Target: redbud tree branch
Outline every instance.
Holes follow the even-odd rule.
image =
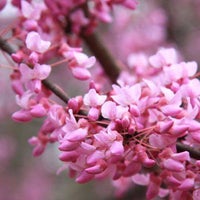
[[[43,85],[46,87],[62,100],[66,103],[67,103],[69,99],[67,95],[60,87],[53,83],[52,83],[46,79],[42,81]],[[176,146],[178,152],[188,151],[191,157],[196,159],[200,159],[200,151],[194,148],[187,145],[180,143],[182,142],[177,142]],[[9,54],[10,55],[15,52],[13,48],[7,43],[7,41],[0,38],[0,49]],[[116,72],[115,75],[112,75],[113,79],[112,78],[113,83],[116,78],[117,80],[117,77]],[[93,44],[96,43],[96,46],[100,40],[98,40],[93,43]],[[113,71],[112,64],[111,66],[107,65],[111,68],[110,69],[112,73],[112,69]],[[91,38],[95,39],[98,37],[92,37],[88,40],[91,40]],[[98,59],[102,58],[103,57],[99,56]],[[109,51],[106,49],[107,50],[103,52],[109,52]],[[105,45],[103,48],[106,48]],[[109,59],[109,56],[106,57]],[[92,49],[95,47],[91,48]],[[98,52],[97,50],[96,53]],[[110,53],[108,54],[111,55]],[[87,37],[89,37],[88,35]],[[106,70],[105,72],[107,72]],[[109,76],[111,76],[110,74]]]
[[[91,51],[95,56],[98,60],[104,70],[105,74],[107,75],[109,79],[112,83],[116,83],[116,81],[120,73],[120,62],[117,62],[117,61],[112,55],[105,45],[104,46],[104,42],[101,39],[97,33],[93,33],[89,34],[83,32],[81,35],[87,45]]]
[[[47,88],[63,101],[66,103],[67,103],[69,99],[66,93],[56,84],[51,82],[47,79],[43,80],[42,81],[43,85]],[[14,53],[15,53],[14,49],[8,44],[6,40],[3,40],[1,37],[0,40],[0,49],[9,54],[10,55]]]
[[[178,152],[188,151],[190,155],[190,157],[194,158],[195,159],[200,160],[200,151],[190,146],[184,144],[180,142],[177,142],[176,147]]]

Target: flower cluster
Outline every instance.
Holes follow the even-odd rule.
[[[131,78],[129,76],[124,82],[124,77],[118,80],[118,85],[114,84],[112,89],[109,94],[102,94],[94,88],[90,88],[88,92],[83,97],[79,96],[69,100],[68,106],[64,108],[56,104],[51,105],[47,111],[47,116],[40,130],[38,137],[34,137],[30,139],[30,143],[35,146],[33,154],[38,155],[44,150],[47,142],[59,142],[60,160],[64,162],[69,171],[71,177],[75,177],[76,181],[80,183],[84,183],[94,179],[111,178],[115,186],[119,187],[117,192],[128,189],[126,184],[121,184],[124,180],[133,182],[140,185],[147,185],[147,199],[151,199],[158,195],[162,197],[169,195],[173,198],[181,198],[185,195],[195,195],[197,187],[200,183],[198,172],[200,167],[199,162],[190,157],[187,151],[181,152],[177,152],[176,142],[181,142],[192,147],[198,147],[200,142],[199,137],[200,123],[198,122],[200,114],[199,105],[199,97],[200,93],[194,89],[200,87],[200,81],[194,77],[197,71],[197,64],[194,62],[178,62],[175,49],[161,49],[158,53],[150,57],[146,60],[147,68],[142,75],[143,79],[138,76],[137,72],[140,66],[134,66],[135,78],[133,75],[134,84],[126,81]]]
[[[198,199],[200,180],[200,161],[196,159],[185,150],[179,151],[178,145],[186,145],[191,148],[199,149],[200,141],[199,133],[200,129],[200,92],[195,88],[200,88],[200,82],[197,78],[197,62],[183,62],[175,49],[161,49],[154,55],[150,57],[143,53],[130,54],[127,60],[127,65],[118,78],[117,83],[113,84],[108,92],[103,92],[89,70],[95,64],[96,58],[85,54],[80,45],[81,37],[94,30],[98,21],[108,22],[112,20],[110,12],[115,3],[133,9],[137,4],[135,0],[104,0],[87,1],[83,0],[73,1],[57,0],[53,1],[45,0],[41,3],[22,0],[12,2],[20,10],[20,21],[13,29],[13,36],[19,40],[20,46],[19,50],[11,56],[16,65],[11,75],[12,87],[16,94],[16,102],[20,106],[20,110],[11,115],[15,121],[26,122],[36,118],[43,118],[43,123],[37,135],[29,139],[29,143],[34,146],[33,155],[37,156],[43,153],[48,143],[57,143],[60,154],[59,158],[68,170],[70,175],[79,183],[85,183],[91,180],[98,179],[110,178],[117,189],[118,195],[126,191],[132,183],[147,186],[146,198],[150,200],[157,196],[164,197],[169,195],[171,199]],[[74,77],[80,80],[90,80],[89,88],[85,94],[65,99],[66,105],[64,106],[50,99],[51,92],[58,90],[50,89],[48,79],[54,68],[58,63],[65,63]],[[62,59],[52,65],[53,58]],[[166,22],[163,18],[159,25]],[[4,0],[0,8],[4,6]]]

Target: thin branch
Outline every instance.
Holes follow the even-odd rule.
[[[192,147],[179,142],[177,142],[176,147],[178,152],[188,151],[190,155],[190,157],[194,158],[195,159],[200,160],[200,150],[198,150]]]
[[[104,44],[104,43],[98,35],[97,33],[87,34],[82,33],[81,35],[87,45],[98,60],[99,62],[102,66],[105,72],[105,73],[111,81],[112,83],[116,83],[116,81],[119,75],[121,70],[120,63],[115,59],[107,48]]]
[[[0,49],[1,49],[5,52],[6,52],[10,55],[13,53],[15,53],[14,49],[5,41],[7,40],[3,40],[1,37],[0,40]]]
[[[109,79],[112,83],[116,83],[117,80],[120,74],[122,68],[121,64],[122,66],[121,62],[116,59],[109,50],[106,46],[105,43],[96,32],[88,33],[87,27],[83,27],[85,28],[82,28],[80,35],[86,44],[97,59],[101,65],[105,73],[108,77]],[[92,17],[89,11],[88,4],[88,2],[87,2],[82,5],[82,10],[83,10],[86,17],[88,18]]]
[[[46,79],[42,81],[43,85],[53,92],[53,93],[63,101],[66,103],[67,103],[69,99],[66,93],[56,84],[50,82],[50,81]]]
[[[52,83],[47,79],[46,79],[42,81],[43,85],[46,87],[62,100],[66,103],[67,103],[69,99],[67,94],[57,85],[53,83]],[[6,40],[3,40],[1,37],[0,39],[0,49],[2,49],[2,50],[10,55],[13,53],[15,53],[14,49],[8,44]]]

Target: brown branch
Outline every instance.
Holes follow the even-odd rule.
[[[109,79],[112,83],[116,83],[117,79],[118,78],[122,68],[121,63],[115,58],[114,58],[112,54],[106,46],[105,44],[96,32],[94,32],[88,31],[88,27],[87,26],[82,28],[80,35],[86,44],[97,59],[101,65],[105,73],[108,77]],[[92,20],[93,17],[89,11],[89,8],[87,0],[86,3],[85,3],[81,5],[82,9],[83,10],[86,17],[87,18]]]
[[[178,152],[188,151],[190,155],[190,157],[194,158],[195,159],[200,160],[200,150],[198,150],[190,146],[184,144],[180,142],[177,142],[176,147]]]
[[[63,101],[66,103],[67,103],[69,99],[66,93],[56,84],[50,82],[50,81],[46,79],[42,81],[43,85],[50,90],[58,97]]]
[[[66,103],[67,103],[69,99],[66,93],[57,85],[53,83],[52,83],[47,79],[46,79],[42,81],[43,85],[46,87],[62,100]],[[13,53],[15,53],[14,49],[8,44],[6,40],[3,40],[1,37],[0,40],[0,49],[9,54],[10,56]]]
[[[0,49],[2,50],[10,55],[13,53],[15,53],[14,49],[8,44],[6,40],[3,40],[1,37],[0,40]]]
[[[107,48],[104,44],[104,43],[98,35],[97,33],[88,34],[84,33],[82,33],[81,36],[84,40],[87,45],[98,60],[99,62],[102,66],[105,72],[105,73],[111,81],[112,83],[116,83],[116,81],[119,75],[121,70],[120,63],[115,59]]]

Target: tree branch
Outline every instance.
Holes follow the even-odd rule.
[[[178,152],[188,151],[190,155],[190,157],[194,158],[195,159],[200,160],[200,151],[188,145],[182,144],[184,143],[177,142],[176,147]]]
[[[67,94],[57,85],[53,83],[52,83],[47,79],[46,79],[42,81],[43,85],[46,87],[51,91],[58,97],[66,103],[67,103],[69,99]],[[13,53],[15,53],[14,49],[8,44],[6,40],[3,40],[1,37],[0,39],[0,49],[2,49],[2,50],[10,55]]]
[[[1,37],[0,40],[0,49],[2,50],[10,55],[13,53],[15,53],[14,49],[8,44],[6,40],[3,40]]]
[[[46,79],[42,81],[43,85],[53,92],[53,93],[63,101],[66,103],[67,103],[69,99],[66,93],[56,84],[50,82],[50,81]]]
[[[120,63],[115,59],[107,48],[104,44],[104,43],[100,38],[97,33],[87,34],[83,32],[82,32],[81,36],[84,40],[87,45],[98,60],[105,72],[105,73],[111,81],[112,83],[116,83],[116,81],[119,75],[121,70]]]

